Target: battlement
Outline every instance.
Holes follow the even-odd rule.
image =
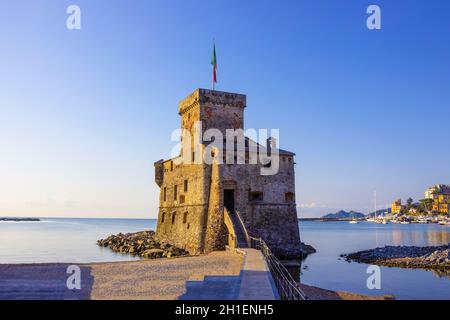
[[[182,115],[196,106],[202,105],[207,106],[236,107],[244,109],[246,106],[246,95],[234,93],[226,92],[204,89],[199,88],[179,103],[179,114]]]

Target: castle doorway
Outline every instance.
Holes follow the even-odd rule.
[[[224,206],[228,211],[230,214],[234,214],[235,212],[235,207],[234,190],[232,189],[225,189],[224,192]]]

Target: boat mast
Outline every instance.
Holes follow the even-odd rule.
[[[374,194],[374,204],[375,208],[374,217],[376,220],[377,216],[377,193],[375,189]]]

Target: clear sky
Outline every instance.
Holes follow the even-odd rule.
[[[210,87],[212,42],[215,37],[218,57],[218,90],[247,93],[246,128],[280,128],[280,147],[296,152],[296,190],[300,216],[313,216],[342,209],[364,211],[373,208],[373,191],[377,190],[381,207],[397,198],[421,198],[426,187],[438,183],[450,183],[450,2],[446,0],[296,1],[209,1],[28,0],[0,0],[0,216],[139,217],[156,217],[159,191],[154,181],[153,162],[169,156],[174,143],[170,141],[170,133],[180,125],[176,103],[197,87]],[[372,32],[366,28],[366,8],[371,4],[380,5],[382,12],[382,30]],[[66,29],[66,9],[71,3],[81,7],[81,30]]]

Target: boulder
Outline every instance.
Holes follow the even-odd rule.
[[[160,249],[149,249],[145,251],[140,255],[145,258],[150,258],[152,259],[157,258],[161,258],[163,255],[164,251]]]

